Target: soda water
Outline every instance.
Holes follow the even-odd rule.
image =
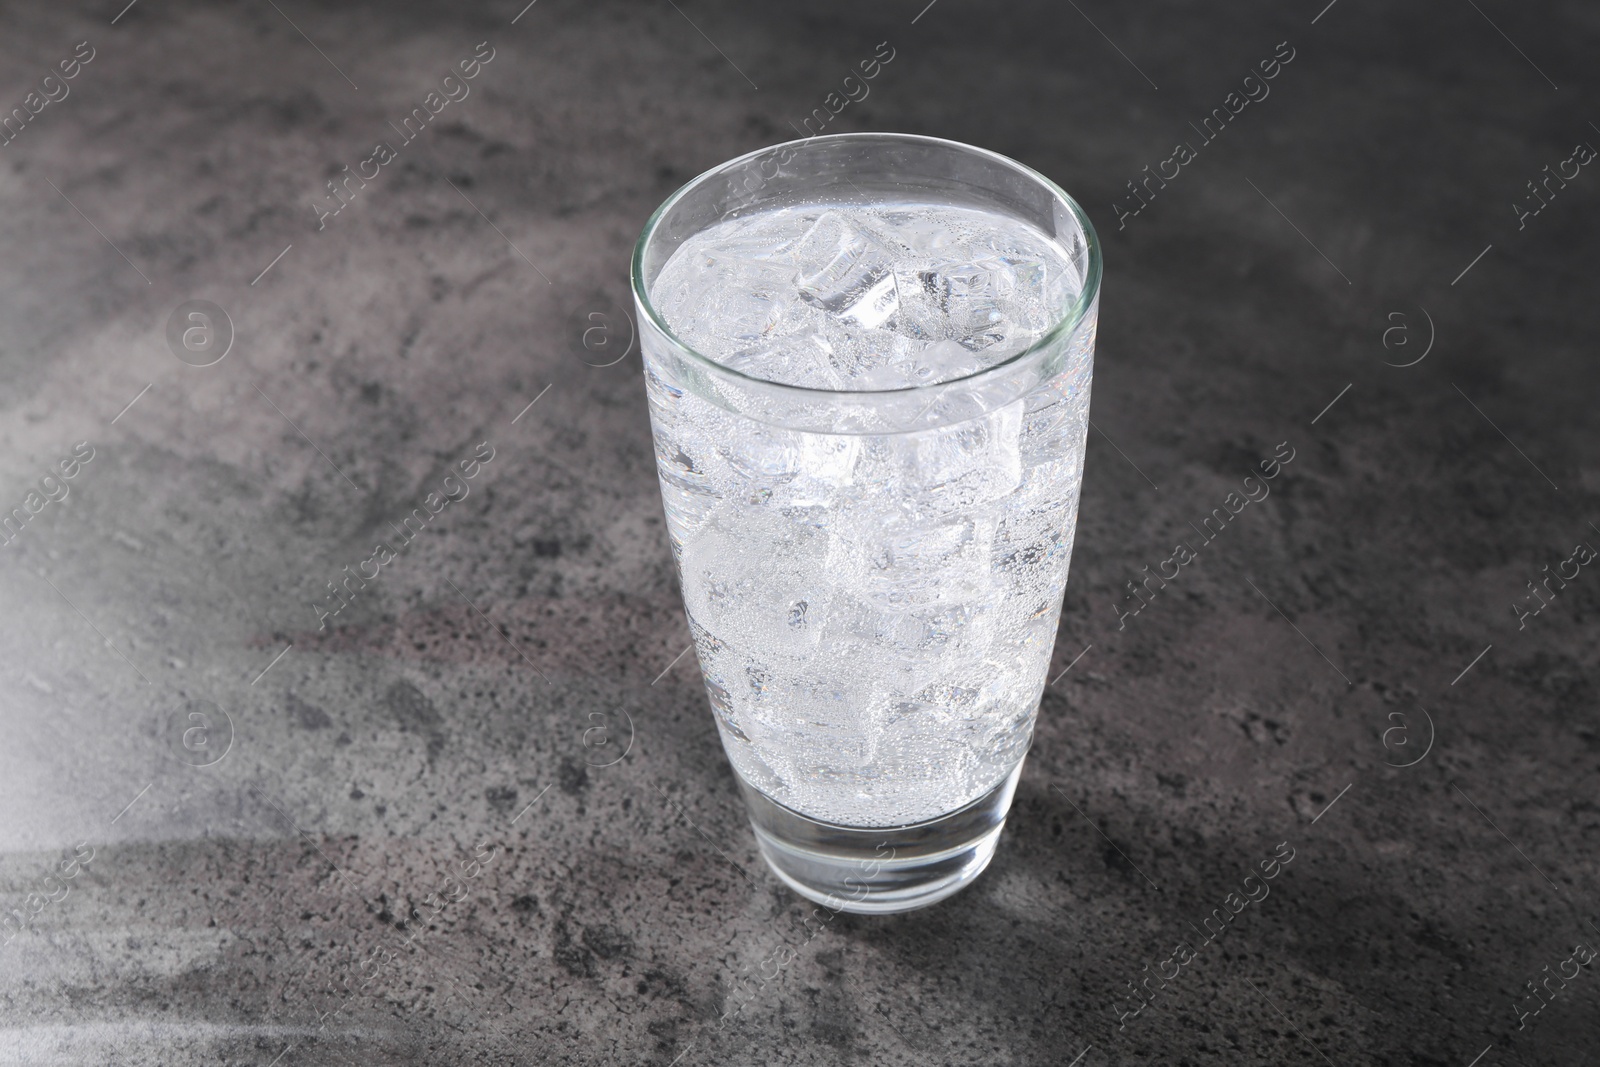
[[[645,359],[649,398],[669,530],[696,650],[728,756],[746,782],[793,811],[842,827],[902,826],[937,818],[981,796],[1009,774],[1027,750],[1052,651],[1074,532],[1088,409],[1092,328],[1055,372],[1003,403],[952,404],[985,373],[1024,354],[1069,313],[1085,283],[1069,249],[1034,226],[997,213],[945,203],[793,204],[723,221],[686,238],[649,289],[651,301],[677,338],[702,356],[748,378],[816,392],[789,391],[822,407],[848,393],[916,392],[947,383],[939,411],[908,428],[860,426],[850,433],[797,430],[734,412]]]

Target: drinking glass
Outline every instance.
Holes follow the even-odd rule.
[[[762,149],[711,169],[672,195],[646,223],[631,264],[660,486],[694,646],[723,746],[740,783],[760,850],[773,871],[799,894],[839,911],[895,913],[939,901],[975,879],[993,856],[1028,749],[1053,650],[1073,540],[1084,457],[1101,265],[1099,240],[1080,206],[1045,176],[996,153],[936,138],[875,133],[822,136]],[[922,380],[843,379],[824,362],[772,373],[714,340],[720,315],[745,338],[751,314],[796,322],[806,306],[846,315],[845,325],[916,350]],[[917,272],[906,245],[878,244],[862,212],[903,225],[902,241],[950,257],[950,232],[918,219],[961,211],[960,247],[978,249],[972,261]],[[820,266],[783,267],[769,290],[728,282],[743,257],[762,272],[819,243],[845,250]],[[968,324],[958,347],[918,347],[913,312],[931,307]],[[808,232],[779,248],[749,247],[752,221],[778,217],[812,219]],[[1044,286],[1030,330],[1002,322],[993,301],[1035,282]],[[666,298],[694,318],[703,341],[691,344],[662,309]],[[673,293],[656,285],[675,252],[694,239],[695,262],[674,270]],[[1043,242],[1053,250],[1045,268],[1020,260],[1006,249]],[[787,354],[811,338],[789,335]],[[904,260],[873,267],[872,255]]]

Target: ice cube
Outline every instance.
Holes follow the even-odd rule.
[[[709,285],[710,301],[700,320],[703,326],[713,328],[722,339],[730,337],[741,343],[763,340],[777,330],[793,298],[793,291],[785,267],[779,263],[735,259],[731,257],[712,264]]]
[[[685,601],[690,617],[712,635],[755,661],[808,656],[817,647],[832,591],[827,580],[832,542],[826,532],[791,520],[773,508],[753,507],[738,499],[728,499],[683,546],[680,557]]]
[[[681,552],[682,544],[692,538],[720,502],[720,497],[692,490],[670,480],[663,474],[661,481],[662,493],[670,540],[676,552]]]
[[[1052,299],[1051,288],[1059,290],[1042,260],[1035,254],[1000,255],[997,259],[1009,273],[1011,286],[1005,313],[1015,332],[1038,333],[1048,328],[1071,300]]]
[[[1020,401],[968,421],[916,433],[912,476],[921,482],[925,489],[915,502],[921,511],[952,512],[1000,500],[1018,488],[1022,471],[1019,441],[1023,411]]]
[[[939,652],[964,648],[983,648],[993,627],[993,611],[987,604],[980,602],[958,603],[941,603],[910,610],[907,614],[914,625],[918,650]]]
[[[738,669],[738,654],[690,617],[688,621],[710,704],[723,729],[738,741],[748,742],[749,738],[741,725],[738,705],[729,687]]]
[[[1030,409],[1025,414],[1022,425],[1020,446],[1024,467],[1055,463],[1074,457],[1087,428],[1087,410],[1081,398],[1072,396],[1057,398],[1057,394],[1046,392],[1047,403],[1037,403],[1034,397],[1029,398]]]
[[[796,434],[796,474],[779,495],[781,505],[805,509],[816,508],[836,510],[852,486],[862,444],[860,437],[840,435]]]
[[[826,212],[798,242],[793,252],[799,267],[793,279],[802,300],[843,320],[873,329],[884,325],[894,316],[899,306],[899,295],[894,272],[895,253],[880,239],[835,211]]]
[[[966,258],[952,257],[915,272],[917,298],[902,300],[919,336],[954,339],[973,352],[1004,344],[1012,348],[1030,341],[1032,334],[1048,326],[1045,265],[1037,257],[997,252],[991,248],[964,248]]]
[[[937,382],[948,381],[974,373],[984,366],[984,361],[975,356],[972,351],[957,341],[945,339],[933,342],[924,346],[914,358],[920,367],[926,368],[926,373],[918,372],[924,382]]]
[[[833,614],[827,625],[826,640],[842,656],[859,656],[863,645],[877,646],[879,650],[897,654],[906,654],[915,648],[915,633],[901,610],[883,607],[845,592],[835,598]]]
[[[786,323],[786,333],[767,344],[738,352],[722,361],[724,365],[750,377],[781,384],[820,389],[841,389],[846,387],[846,378],[834,365],[834,345],[825,334],[817,332],[806,334],[793,332],[794,323]],[[792,307],[791,312],[802,309]]]
[[[681,338],[697,347],[747,346],[777,335],[788,311],[797,303],[791,260],[776,250],[747,241],[700,251],[684,269],[687,284],[663,291],[659,308]]]
[[[748,488],[769,489],[787,482],[797,475],[801,454],[797,442],[798,435],[787,430],[749,421],[739,428],[739,432],[721,441],[716,448],[739,480],[741,491]]]
[[[842,582],[833,601],[824,641],[830,656],[857,659],[870,664],[875,673],[888,676],[900,671],[909,678],[939,662],[942,657],[968,649],[981,649],[993,628],[994,613],[981,602],[954,603],[937,601],[888,607],[877,600],[852,596]]]
[[[874,738],[866,727],[859,698],[845,687],[823,683],[806,685],[797,681],[785,687],[781,697],[751,717],[753,736],[774,768],[787,779],[804,781],[849,774],[872,761]]]
[[[871,601],[884,606],[899,607],[970,599],[981,595],[989,584],[994,521],[976,516],[956,516],[951,521],[917,524],[892,524],[865,547],[869,565],[862,592]]]
[[[971,715],[978,707],[980,699],[983,695],[982,682],[969,676],[963,676],[960,685],[950,681],[941,681],[927,686],[917,693],[915,699],[931,708],[936,708],[948,714]]]
[[[890,330],[865,327],[856,327],[837,336],[832,344],[831,363],[848,383],[849,388],[859,390],[909,388],[925,380],[917,375],[917,360],[923,346],[911,338]]]
[[[1018,663],[1014,657],[976,656],[963,662],[958,661],[942,664],[938,677],[931,680],[911,696],[910,700],[924,709],[928,715],[942,717],[950,729],[983,729],[998,718],[1006,717],[1005,710],[1017,704],[1019,693]]]
[[[887,322],[898,310],[899,300],[897,284],[892,271],[886,271],[882,277],[869,288],[842,314],[843,318],[855,321],[866,327],[878,327]]]
[[[1005,338],[1007,320],[1003,306],[1013,290],[1011,276],[998,261],[987,259],[975,262],[959,262],[917,272],[921,291],[928,295],[948,325],[945,335],[956,339],[972,351],[989,347]]]
[[[941,217],[922,210],[890,210],[879,212],[877,220],[884,228],[885,235],[906,249],[908,253],[929,254],[942,254],[960,242],[961,236],[957,227],[951,225],[949,217]]]
[[[658,429],[655,439],[658,470],[670,533],[675,548],[681,549],[682,542],[692,537],[722,500],[736,480],[718,448],[715,428],[718,417],[700,409],[710,407],[690,396],[661,399],[651,394],[652,417]]]
[[[927,342],[948,338],[949,332],[944,314],[932,294],[923,290],[919,272],[915,266],[902,263],[895,269],[898,300],[898,312],[893,326],[899,332],[908,337]]]
[[[1048,561],[1064,555],[1066,515],[1063,511],[1052,516],[1053,521],[1008,529],[1004,537],[995,539],[993,555],[993,569],[996,574],[1008,577],[1017,576],[1027,579]]]
[[[1008,505],[995,537],[993,559],[996,572],[1007,574],[1026,572],[1062,554],[1069,541],[1072,523],[1077,507],[1077,490],[1068,479],[1050,476],[1058,473],[1047,467],[1035,467],[1025,470],[1022,485],[1017,495]]]
[[[884,436],[869,436],[855,439],[859,442],[852,459],[851,481],[856,490],[870,495],[867,500],[871,513],[881,517],[883,513],[883,501],[894,499],[906,473],[906,465],[894,441]]]

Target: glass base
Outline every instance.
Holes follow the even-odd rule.
[[[832,910],[864,914],[891,914],[928,906],[953,894],[977,878],[993,856],[1022,768],[1022,761],[992,790],[959,810],[933,820],[909,826],[874,828],[846,827],[820,822],[778,804],[740,778],[759,847],[771,870],[795,892]]]

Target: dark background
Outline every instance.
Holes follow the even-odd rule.
[[[1594,675],[1600,571],[1590,565],[1520,630],[1512,605],[1583,540],[1600,547],[1594,360],[1596,174],[1586,166],[1534,216],[1527,184],[1600,138],[1593,88],[1600,8],[1485,0],[1240,3],[599,3],[364,4],[111,2],[0,5],[0,105],[10,110],[84,39],[95,56],[0,156],[0,505],[12,509],[82,440],[95,455],[0,553],[0,907],[23,916],[0,928],[0,1062],[38,1064],[1070,1064],[1563,1065],[1600,1062],[1600,964],[1530,995],[1581,943],[1600,948],[1600,756]],[[980,144],[1039,168],[1079,198],[1100,229],[1106,260],[1093,423],[1066,614],[1033,749],[994,865],[958,898],[905,917],[817,921],[760,863],[695,671],[664,536],[625,270],[649,211],[698,171],[792,132],[884,40],[895,56],[828,130],[905,130]],[[320,632],[314,604],[482,441],[496,451],[470,490]],[[1193,566],[1119,630],[1126,583],[1157,562],[1283,441],[1296,457]],[[1122,230],[1113,205],[1285,40],[1295,58]],[[1139,1016],[1124,996],[1285,841],[1294,860]],[[167,323],[191,299],[223,308],[234,334],[224,359],[202,368],[176,359]],[[495,50],[470,91],[404,147],[392,128],[484,40]],[[314,204],[382,139],[399,155],[319,232]]]

